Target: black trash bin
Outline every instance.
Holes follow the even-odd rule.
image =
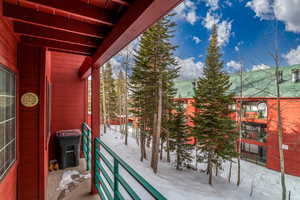
[[[75,167],[79,165],[80,153],[80,147],[81,131],[76,129],[74,130],[64,130],[58,131],[56,132],[57,148],[57,156],[59,167],[60,169],[64,169],[70,167]]]

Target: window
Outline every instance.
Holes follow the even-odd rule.
[[[263,119],[267,118],[267,104],[265,102],[261,101],[255,102],[257,101],[250,102],[250,101],[248,102],[244,102],[242,107],[243,109],[243,116],[249,118],[263,118]]]
[[[258,164],[263,164],[263,166],[266,162],[266,157],[267,151],[266,147],[262,146],[260,146],[253,144],[243,143],[242,141],[241,146],[241,157],[247,160],[256,162]]]
[[[15,98],[16,90],[15,77],[14,73],[6,70],[0,64],[0,181],[4,177],[6,173],[16,160],[16,96]]]
[[[236,104],[231,104],[227,107],[232,111],[236,111]]]
[[[242,122],[242,138],[255,140],[261,142],[266,142],[266,136],[267,138],[266,130],[266,126],[267,125],[263,124],[248,122]]]

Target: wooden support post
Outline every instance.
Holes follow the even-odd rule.
[[[91,137],[92,141],[92,145],[91,158],[92,156],[91,163],[91,177],[92,175],[91,182],[92,180],[91,187],[91,193],[92,195],[97,194],[97,191],[95,185],[95,138],[100,136],[100,86],[100,74],[99,72],[100,68],[93,66],[92,71],[92,99],[92,107],[91,124],[91,128],[92,132]]]

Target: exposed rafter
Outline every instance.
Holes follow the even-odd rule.
[[[71,32],[92,37],[103,38],[109,30],[104,27],[86,23],[77,20],[69,19],[65,17],[46,13],[36,11],[36,10],[19,6],[5,2],[3,4],[3,15],[17,21],[34,24],[42,26],[59,30]]]
[[[112,26],[114,23],[114,17],[118,13],[113,13],[108,11],[108,10],[100,8],[91,4],[88,4],[79,0],[27,0],[27,1],[36,3],[37,4],[56,9],[67,13],[71,15],[77,16],[81,18],[90,20],[107,25]]]
[[[35,36],[41,38],[70,43],[80,45],[92,47],[98,47],[101,41],[101,39],[85,36],[73,33],[48,28],[31,24],[28,24],[20,22],[14,22],[14,31],[17,33],[24,35],[35,37]]]
[[[112,2],[118,3],[118,4],[126,6],[129,6],[129,3],[123,0],[112,0]]]
[[[21,42],[24,43],[33,45],[49,47],[50,49],[62,51],[72,53],[84,55],[91,55],[94,53],[95,49],[96,48],[94,48],[83,46],[72,44],[66,43],[50,40],[40,38],[36,38],[28,36],[21,36]]]

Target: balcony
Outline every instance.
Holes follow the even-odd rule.
[[[265,102],[257,101],[252,101],[250,102],[244,102],[242,105],[242,121],[250,121],[260,123],[266,123],[267,119],[267,106]]]

